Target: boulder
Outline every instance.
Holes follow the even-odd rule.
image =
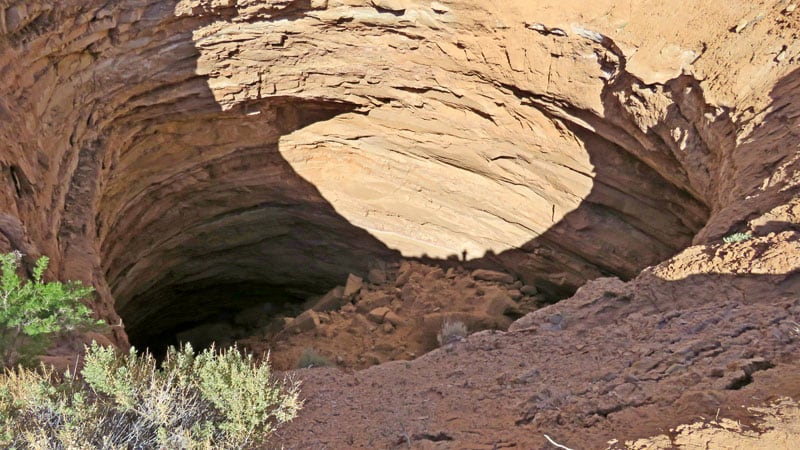
[[[320,326],[320,320],[318,314],[312,310],[308,310],[295,318],[285,329],[288,332],[300,333],[312,330]]]
[[[318,312],[322,312],[338,310],[348,302],[348,299],[344,296],[345,287],[337,286],[320,298],[310,309]]]
[[[343,295],[344,298],[349,300],[353,299],[358,292],[363,288],[363,279],[358,276],[353,274],[349,274],[347,281],[344,288]]]
[[[512,311],[517,309],[517,305],[505,292],[495,291],[491,291],[482,298],[482,303],[479,308],[479,312],[491,317],[496,316],[503,316],[505,312],[510,310]]]
[[[386,307],[379,307],[371,311],[367,314],[367,318],[374,322],[380,324],[384,322],[384,317],[392,311]]]
[[[383,318],[383,320],[384,324],[388,323],[396,327],[402,324],[404,320],[393,311],[390,310],[390,311],[385,314]]]
[[[356,310],[361,313],[365,314],[370,311],[379,307],[388,306],[394,298],[394,297],[383,292],[366,292],[361,295],[361,297],[356,305]]]

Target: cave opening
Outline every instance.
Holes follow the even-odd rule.
[[[595,173],[594,187],[580,206],[523,246],[498,253],[488,251],[474,259],[458,258],[406,257],[342,215],[328,199],[279,154],[276,137],[314,122],[350,112],[352,108],[310,103],[273,108],[261,106],[257,117],[252,106],[224,118],[238,139],[220,142],[220,136],[212,133],[200,148],[217,150],[216,158],[173,168],[172,181],[159,184],[138,203],[125,203],[114,225],[118,233],[106,235],[107,275],[131,344],[161,356],[168,346],[190,341],[195,348],[233,344],[240,339],[271,333],[284,317],[296,317],[309,307],[309,301],[346,282],[349,273],[365,277],[374,261],[415,261],[446,270],[461,266],[468,271],[482,268],[510,272],[521,284],[535,287],[546,304],[568,297],[585,282],[604,275],[629,279],[644,266],[662,260],[689,244],[708,216],[707,208],[620,147],[596,135],[575,127],[571,132],[590,151]],[[263,118],[294,126],[276,131],[264,125]],[[646,199],[625,191],[633,186],[648,191]],[[187,154],[197,151],[197,142],[176,150]],[[106,198],[114,201],[116,185],[111,184]],[[303,112],[320,106],[324,112]],[[636,211],[629,205],[634,201],[641,203]],[[208,116],[209,122],[224,120]],[[125,241],[119,235],[133,236]]]
[[[326,78],[324,70],[274,74],[270,82],[267,62],[248,59],[194,30],[199,23],[185,23],[187,32],[176,38],[183,59],[169,80],[138,80],[148,87],[128,113],[111,119],[102,141],[109,150],[100,165],[105,172],[95,224],[103,275],[132,345],[160,353],[165,346],[189,340],[197,347],[239,339],[270,325],[272,319],[301,314],[310,299],[345,283],[350,273],[365,277],[374,261],[415,260],[443,268],[504,270],[550,303],[569,296],[587,281],[604,275],[630,279],[646,266],[664,260],[689,244],[708,219],[709,205],[664,173],[681,168],[663,146],[663,137],[622,129],[600,116],[555,114],[564,101],[540,97],[551,106],[521,101],[527,92],[507,89],[468,74],[457,81],[471,92],[465,97],[403,85],[382,92],[380,79],[335,71],[346,80]],[[247,57],[276,57],[293,43],[290,34],[281,34]],[[661,154],[673,166],[657,169],[641,160],[642,151]],[[495,107],[472,104],[472,93],[496,98]],[[217,23],[207,33],[220,33]],[[261,38],[259,32],[241,41]],[[163,64],[176,67],[172,58]]]

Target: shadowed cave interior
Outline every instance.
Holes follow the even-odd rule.
[[[168,192],[150,191],[128,206],[103,242],[107,276],[132,345],[159,353],[165,346],[192,339],[181,333],[209,324],[229,323],[234,329],[236,313],[260,304],[264,315],[298,315],[307,298],[343,284],[349,273],[364,275],[372,265],[396,262],[403,256],[339,215],[311,184],[297,175],[278,153],[277,136],[352,109],[345,105],[306,102],[285,103],[274,101],[204,116],[197,131],[186,130],[194,144],[174,149],[177,153],[219,152],[219,156],[179,169],[182,176],[190,172],[193,183],[177,187],[165,182],[158,187]],[[614,144],[575,126],[572,131],[585,145],[595,169],[594,188],[578,209],[569,213],[559,223],[521,248],[495,254],[491,252],[462,263],[467,268],[490,268],[508,271],[538,288],[552,302],[568,296],[590,278],[615,275],[628,280],[646,265],[662,260],[689,243],[706,218],[707,211],[701,203],[659,176],[656,172]],[[626,215],[623,211],[626,186],[644,186],[654,193],[654,203],[672,199],[658,216]],[[611,230],[612,241],[599,243],[606,257],[580,254],[598,227]],[[215,126],[236,127],[237,140],[220,143],[208,129]],[[461,254],[447,259],[414,258],[444,268],[460,265]],[[650,248],[650,260],[630,260],[625,248]],[[168,125],[171,129],[196,125],[197,116]],[[158,217],[146,217],[153,204],[162,204]],[[129,184],[123,171],[115,175],[122,189]],[[113,200],[113,181],[104,197]],[[664,223],[675,227],[664,236]],[[206,346],[209,342],[195,342],[194,346]],[[129,229],[121,225],[130,219]],[[135,172],[136,163],[127,165]]]

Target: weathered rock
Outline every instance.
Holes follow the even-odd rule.
[[[426,279],[431,281],[445,278],[445,272],[441,269],[442,268],[436,267],[428,273],[425,277]]]
[[[503,316],[506,312],[516,310],[517,305],[506,292],[498,291],[493,291],[481,298],[482,304],[481,311],[488,316],[493,317]]]
[[[368,279],[370,283],[375,284],[382,284],[386,283],[387,279],[385,270],[379,269],[371,269],[368,274]]]
[[[346,304],[350,300],[344,295],[345,287],[337,286],[322,297],[309,309],[311,309],[317,312],[323,312],[337,310]]]
[[[404,287],[408,281],[409,281],[412,274],[411,270],[405,270],[407,271],[402,271],[398,276],[394,284],[398,287]]]
[[[347,281],[342,294],[345,299],[353,299],[363,287],[363,280],[362,278],[352,274],[349,274]]]
[[[534,286],[528,285],[524,285],[518,290],[523,294],[529,296],[533,296],[537,294],[538,292],[537,288]]]
[[[318,314],[312,310],[307,310],[295,318],[285,329],[287,332],[294,333],[300,333],[310,331],[320,326],[320,319]]]
[[[379,324],[384,323],[384,317],[392,311],[386,307],[380,307],[371,311],[367,314],[367,318]]]
[[[404,323],[403,319],[399,316],[393,311],[389,310],[383,317],[383,323],[389,323],[396,327],[400,326]]]
[[[358,335],[364,330],[373,331],[375,328],[375,324],[373,323],[362,314],[356,314],[350,321],[349,331],[353,334]]]
[[[506,273],[500,272],[484,269],[479,269],[472,272],[472,277],[477,280],[496,282],[507,284],[511,284],[514,283],[515,279],[512,275]]]
[[[356,306],[357,311],[363,314],[367,313],[375,308],[388,306],[394,298],[394,297],[385,293],[386,292],[377,291],[363,294]]]

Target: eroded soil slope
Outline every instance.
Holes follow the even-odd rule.
[[[614,438],[624,447],[624,442],[665,433],[681,424],[704,419],[728,419],[749,425],[757,415],[745,408],[800,395],[798,354],[800,342],[800,286],[799,231],[787,231],[758,237],[743,243],[717,243],[693,247],[666,263],[644,272],[629,284],[609,277],[589,282],[572,298],[538,310],[513,324],[510,332],[483,331],[412,361],[392,362],[353,373],[331,368],[300,370],[293,375],[302,380],[306,406],[300,417],[281,432],[280,443],[290,448],[549,448],[544,435],[572,448],[605,449]],[[778,448],[787,448],[798,437],[796,429]],[[700,275],[692,271],[700,266],[706,269]]]

